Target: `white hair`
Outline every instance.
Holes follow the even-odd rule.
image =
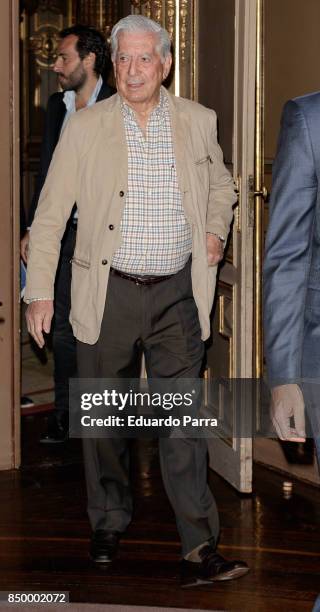
[[[111,54],[112,60],[114,60],[118,50],[118,36],[120,32],[150,32],[158,36],[157,50],[163,62],[167,56],[170,55],[171,49],[171,41],[168,32],[156,22],[142,15],[130,15],[118,21],[114,26],[111,33]]]

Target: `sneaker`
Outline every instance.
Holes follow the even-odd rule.
[[[34,406],[35,405],[32,399],[26,396],[22,396],[21,399],[21,409],[29,408]]]

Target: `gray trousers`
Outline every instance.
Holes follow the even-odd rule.
[[[79,376],[83,378],[138,378],[140,374],[140,355],[144,353],[148,378],[197,378],[200,374],[204,351],[196,305],[193,298],[191,279],[191,265],[189,261],[184,269],[170,278],[155,284],[142,286],[114,275],[110,275],[105,308],[100,335],[96,345],[90,345],[77,341],[78,367]],[[217,542],[219,531],[219,519],[216,504],[207,483],[207,441],[202,438],[159,438],[160,463],[163,481],[168,497],[175,513],[177,526],[182,543],[182,555],[186,554],[210,538]],[[92,529],[124,532],[131,520],[132,510],[132,500],[129,473],[129,453],[127,440],[122,438],[110,439],[83,439],[83,445],[88,501],[88,513]]]

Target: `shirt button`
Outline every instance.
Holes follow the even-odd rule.
[[[109,230],[113,230],[114,229],[114,225],[112,224],[109,225]]]
[[[109,262],[105,259],[103,259],[101,263],[103,264],[101,265],[105,265]]]
[[[124,196],[124,192],[122,189],[119,193],[120,197],[123,197]]]

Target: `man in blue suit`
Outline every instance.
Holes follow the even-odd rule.
[[[272,395],[271,410],[272,421],[280,439],[302,442],[306,437],[304,404],[308,414],[320,458],[319,396],[320,366],[320,92],[290,100],[284,107],[277,153],[273,168],[273,181],[270,205],[270,218],[266,241],[266,250],[264,266],[264,316],[265,346],[269,380]]]

